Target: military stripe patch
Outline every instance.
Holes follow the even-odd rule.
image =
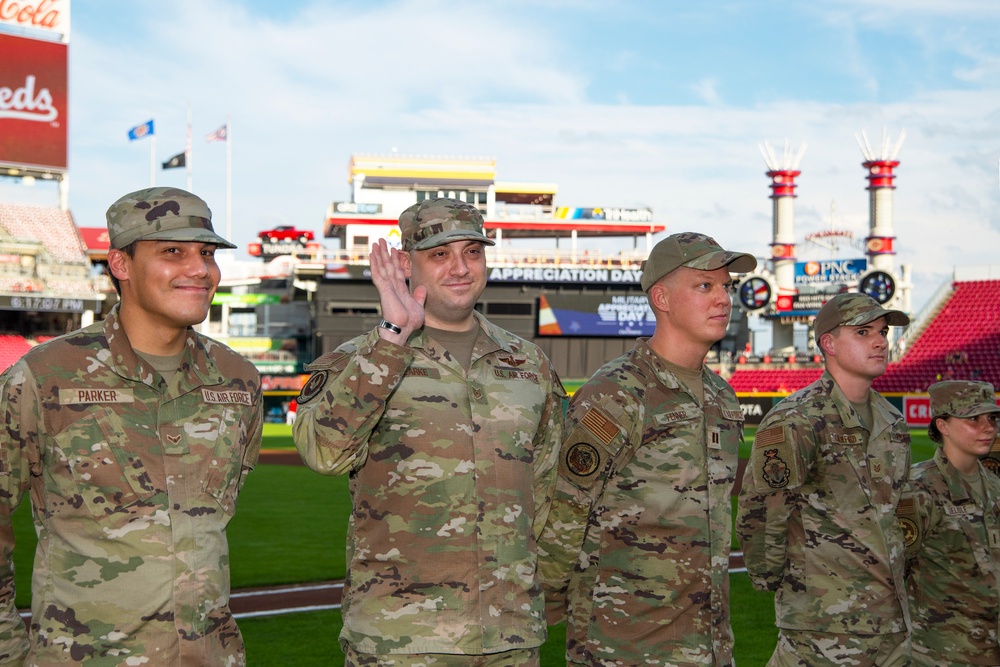
[[[85,388],[59,388],[59,405],[91,404],[96,403],[134,403],[134,396],[131,389]]]
[[[758,431],[755,438],[755,447],[773,446],[785,442],[784,429],[780,426],[774,426],[762,431]]]
[[[591,408],[584,416],[581,420],[581,424],[597,438],[606,445],[610,444],[618,434],[619,430],[617,426],[601,412],[595,408]]]
[[[913,497],[907,497],[900,500],[897,506],[897,515],[910,515],[915,514],[915,505]]]

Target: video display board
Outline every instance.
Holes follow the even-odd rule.
[[[0,33],[0,82],[0,164],[16,166],[35,167],[59,172],[67,170],[68,102],[67,69],[67,44],[40,40]]]
[[[543,336],[573,336],[628,337],[651,336],[655,328],[655,319],[644,294],[622,294],[594,295],[545,294],[540,297],[538,312],[538,335]]]

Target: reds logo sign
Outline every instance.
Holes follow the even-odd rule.
[[[3,62],[0,74],[0,164],[40,167],[47,169],[65,170],[67,166],[67,124],[68,108],[67,85],[67,45],[0,33],[0,52]],[[0,13],[12,4],[0,0]]]

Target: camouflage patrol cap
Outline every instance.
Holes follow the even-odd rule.
[[[991,413],[1000,413],[1000,407],[996,402],[993,384],[982,382],[953,380],[934,383],[928,389],[932,418],[947,416],[966,418]]]
[[[746,273],[756,268],[758,261],[750,254],[726,251],[712,238],[703,234],[691,232],[672,234],[656,244],[643,264],[640,284],[644,292],[648,291],[658,280],[682,266],[704,270],[713,270],[725,267],[736,273]]]
[[[439,198],[420,202],[409,207],[399,216],[399,223],[403,251],[423,250],[462,240],[475,240],[491,246],[496,244],[483,233],[484,221],[479,210],[474,206],[458,200],[445,198]]]
[[[901,311],[885,309],[872,297],[863,293],[854,292],[838,294],[826,302],[820,309],[813,323],[814,336],[817,343],[823,335],[832,331],[840,326],[861,326],[869,323],[881,317],[885,317],[888,325],[895,326],[905,326],[909,324],[909,317]]]
[[[120,249],[138,240],[160,240],[210,243],[225,248],[236,248],[236,246],[215,233],[211,220],[211,212],[205,201],[193,194],[182,189],[170,187],[153,187],[130,193],[122,197],[109,207],[106,215],[111,249]]]

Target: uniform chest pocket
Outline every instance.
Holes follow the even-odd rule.
[[[188,455],[196,455],[201,459],[200,464],[204,472],[204,489],[226,513],[231,515],[235,513],[236,501],[243,479],[243,459],[248,443],[248,435],[243,412],[231,406],[222,406],[222,411],[212,415],[198,426],[192,426],[185,440],[190,443]]]
[[[49,484],[73,506],[81,505],[96,516],[103,516],[151,497],[160,492],[135,448],[127,446],[123,425],[117,414],[105,408],[95,410],[70,425],[54,437],[55,450],[49,453],[56,459],[46,466]]]

